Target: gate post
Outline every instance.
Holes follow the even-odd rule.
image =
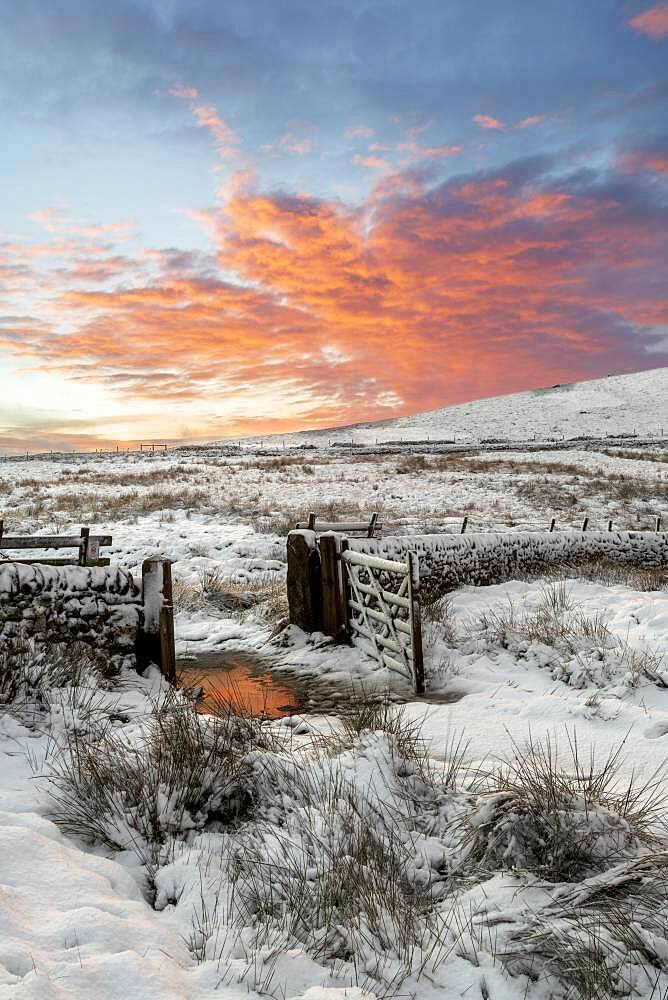
[[[314,531],[296,530],[288,533],[287,546],[287,586],[290,622],[306,632],[322,631],[322,607],[320,554],[316,544]]]
[[[154,662],[168,681],[174,683],[176,679],[174,629],[172,595],[171,561],[161,559],[146,559],[142,565],[142,600],[143,606],[142,623],[137,639],[136,652],[138,663],[140,669]]]
[[[343,597],[341,568],[339,555],[340,551],[340,539],[338,535],[332,534],[322,534],[319,541],[321,565],[322,603],[323,633],[338,639],[345,633],[345,621],[343,609]]]

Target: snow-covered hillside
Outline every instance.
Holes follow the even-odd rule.
[[[558,439],[582,435],[598,437],[637,433],[641,437],[668,434],[668,367],[648,371],[538,389],[466,403],[372,424],[364,424],[284,435],[291,444],[319,443],[322,439],[370,443],[400,440],[455,439],[459,441],[507,440]],[[282,439],[276,436],[264,439],[264,444]]]

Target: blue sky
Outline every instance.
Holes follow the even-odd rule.
[[[0,26],[0,101],[4,138],[0,178],[6,197],[0,224],[0,372],[6,390],[0,404],[0,443],[6,447],[181,434],[204,436],[348,421],[352,412],[379,417],[554,381],[665,364],[668,314],[665,289],[668,158],[668,5],[630,2],[398,2],[90,3],[54,0],[10,5]],[[392,359],[392,373],[376,370],[378,338]],[[426,350],[435,359],[428,373],[417,363]],[[520,307],[524,287],[532,315]]]

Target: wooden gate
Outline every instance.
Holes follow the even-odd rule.
[[[416,557],[411,553],[407,554],[406,562],[398,562],[351,550],[343,538],[340,556],[346,629],[350,639],[354,642],[359,639],[381,664],[409,679],[418,695],[424,693],[424,673],[419,598],[419,569]]]

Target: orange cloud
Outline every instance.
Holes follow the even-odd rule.
[[[660,3],[649,8],[632,18],[628,22],[629,26],[655,40],[659,40],[668,35],[668,3]]]
[[[499,120],[489,115],[477,114],[471,119],[481,128],[487,130],[494,130],[503,131],[506,129]]]
[[[413,173],[384,175],[361,206],[301,195],[267,193],[245,172],[228,188],[225,206],[200,215],[214,243],[216,256],[157,249],[133,258],[99,256],[99,273],[81,267],[81,253],[71,250],[54,267],[9,248],[0,259],[21,282],[20,297],[30,281],[47,297],[43,312],[0,324],[0,347],[37,365],[83,381],[101,380],[119,396],[147,398],[166,407],[220,398],[232,408],[228,433],[338,423],[386,416],[388,407],[407,412],[530,386],[661,364],[666,353],[649,353],[656,331],[668,323],[668,296],[662,276],[668,249],[668,215],[660,200],[634,196],[635,175],[552,180],[553,163],[534,161],[430,186]]]

